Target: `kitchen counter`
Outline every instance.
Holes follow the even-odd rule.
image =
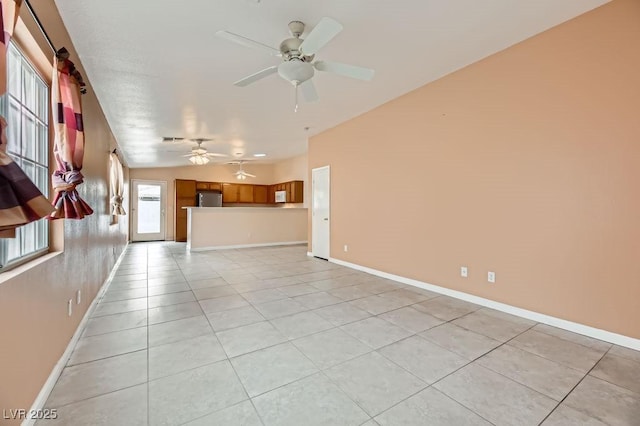
[[[239,206],[208,207],[207,207],[186,206],[181,208],[188,210],[194,209],[192,210],[307,210],[307,208],[301,207],[279,207],[275,206],[271,207],[261,207],[257,206],[253,207]]]
[[[278,207],[183,207],[187,212],[187,249],[197,251],[228,248],[253,247],[275,245],[298,244],[307,243],[307,231],[308,215],[307,208],[297,207],[282,208]]]

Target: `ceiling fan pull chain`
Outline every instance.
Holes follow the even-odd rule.
[[[297,113],[298,109],[298,86],[299,86],[297,82],[295,84],[294,82],[295,88],[295,105],[294,112]]]

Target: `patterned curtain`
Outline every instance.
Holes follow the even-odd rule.
[[[7,124],[5,118],[0,116],[0,238],[10,238],[15,237],[15,228],[47,216],[53,209],[50,203],[28,177],[10,157],[6,152],[7,145],[6,132]],[[6,92],[7,73],[6,62],[7,48],[15,26],[22,0],[0,0],[0,57],[0,96]]]
[[[123,200],[124,182],[123,169],[116,152],[110,154],[110,184],[112,196],[111,201],[111,205],[112,209],[111,214],[115,216],[118,215],[127,215],[122,205]]]
[[[81,172],[84,152],[84,131],[80,96],[81,92],[81,82],[78,78],[78,72],[73,64],[68,58],[69,54],[63,47],[55,54],[52,81],[52,93],[51,97],[53,117],[55,129],[54,152],[57,167],[52,177],[53,188],[55,192],[54,204],[55,210],[48,218],[53,219],[81,219],[93,213],[92,209],[78,194],[76,187],[83,183],[83,176]]]

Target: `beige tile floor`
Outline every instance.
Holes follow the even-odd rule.
[[[183,243],[130,244],[111,284],[94,311],[46,406],[58,410],[59,418],[40,425],[389,425],[640,425],[640,353],[572,333],[401,284],[306,256],[306,247],[296,246],[186,253]]]

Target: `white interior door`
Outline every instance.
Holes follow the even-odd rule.
[[[318,168],[312,170],[312,252],[313,256],[328,260],[330,256],[330,169],[328,165],[324,167]]]
[[[150,241],[165,240],[165,236],[166,224],[165,219],[167,186],[166,182],[158,181],[148,181],[132,180],[132,241]]]

